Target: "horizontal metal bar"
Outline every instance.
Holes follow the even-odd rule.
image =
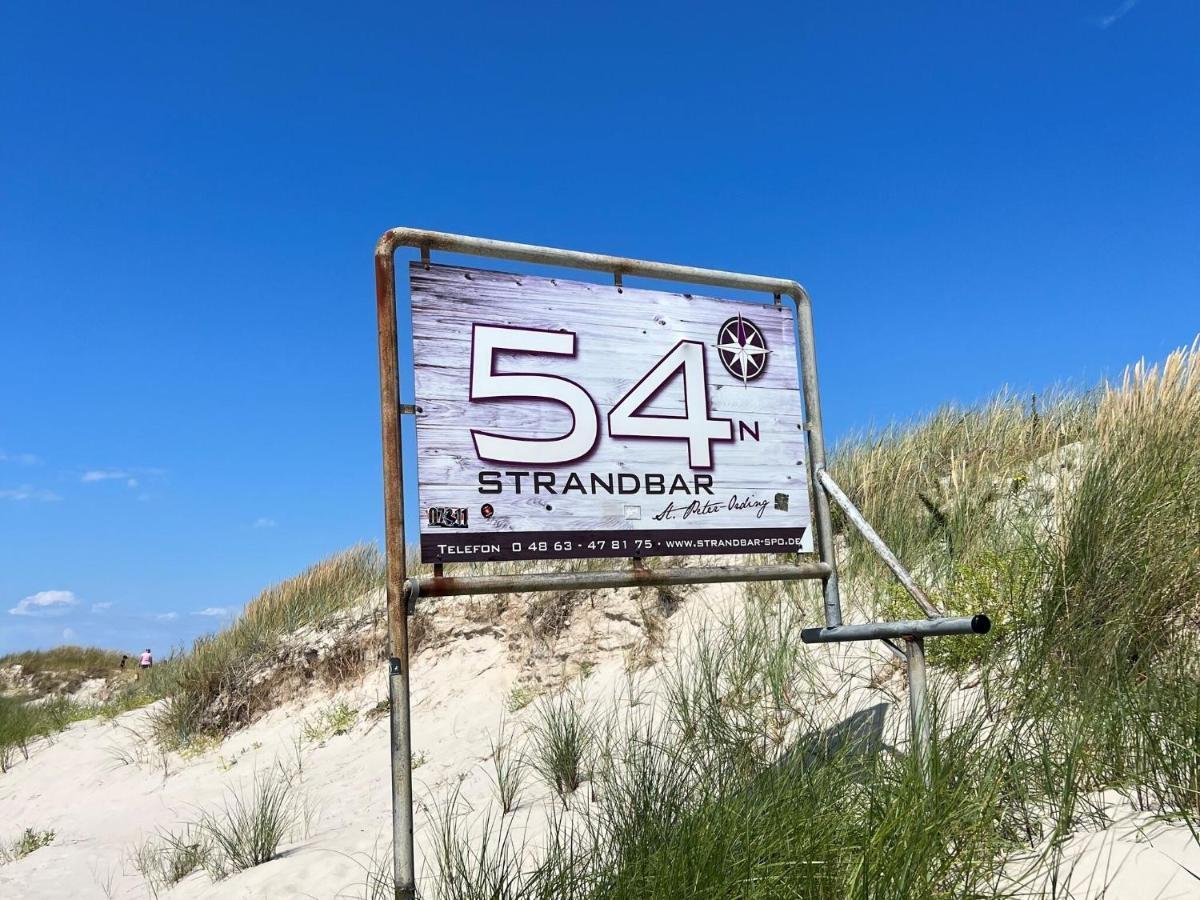
[[[991,620],[984,613],[971,616],[946,617],[888,622],[877,622],[829,627],[802,629],[801,636],[803,643],[830,643],[895,638],[907,638],[972,634],[985,635],[991,628]]]
[[[803,287],[794,280],[776,278],[555,248],[403,227],[398,227],[385,232],[377,244],[376,254],[390,254],[399,246],[419,248],[424,251],[433,250],[596,271],[677,282],[702,284],[791,296],[798,303],[809,304],[809,296]]]
[[[826,469],[820,469],[817,473],[817,478],[870,545],[878,554],[915,601],[929,617],[941,617],[943,614],[928,598],[899,560],[832,477]]]
[[[712,583],[775,581],[824,578],[832,571],[826,563],[812,562],[795,565],[720,566],[661,569],[636,568],[612,571],[472,576],[422,576],[410,580],[416,581],[421,597],[453,596],[511,592],[531,592]]]

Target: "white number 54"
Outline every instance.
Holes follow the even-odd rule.
[[[478,456],[487,461],[529,464],[562,464],[577,461],[592,451],[598,438],[599,418],[594,401],[582,386],[561,376],[537,374],[496,374],[495,353],[504,350],[574,357],[576,350],[576,333],[510,327],[474,325],[470,378],[470,400],[543,399],[565,404],[574,418],[571,430],[556,438],[516,438],[477,429],[471,431]],[[700,342],[684,340],[674,345],[614,406],[607,416],[610,436],[682,440],[688,443],[689,467],[696,469],[712,467],[711,442],[733,440],[732,420],[709,417],[704,347]],[[679,416],[642,414],[638,412],[682,369],[685,415]]]

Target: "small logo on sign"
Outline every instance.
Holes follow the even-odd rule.
[[[468,512],[466,508],[439,507],[430,507],[428,511],[428,523],[431,527],[448,528],[468,528]]]
[[[481,506],[480,512],[484,519],[491,519],[494,514],[494,509],[493,505],[489,503],[486,503]]]
[[[740,314],[724,322],[718,331],[717,348],[720,361],[727,372],[745,384],[760,377],[765,370],[768,356],[771,352],[767,347],[765,338],[760,328],[748,319]]]

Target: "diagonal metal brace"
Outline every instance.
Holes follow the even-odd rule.
[[[928,598],[899,560],[836,482],[827,470],[823,468],[817,470],[817,477],[821,484],[888,567],[922,610],[931,618],[940,617],[944,615]]]

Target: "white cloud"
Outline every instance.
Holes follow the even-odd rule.
[[[1110,27],[1126,15],[1138,4],[1139,0],[1124,0],[1112,13],[1092,20],[1100,29],[1106,29]]]
[[[100,603],[95,603],[91,606],[91,610],[93,613],[108,610],[113,606],[113,602],[98,602]]]
[[[252,527],[259,529],[273,528],[277,526],[276,520],[268,517],[259,517],[254,522]]]
[[[33,454],[29,453],[9,453],[0,449],[0,462],[5,462],[14,463],[18,465],[37,465],[41,463],[40,458]]]
[[[14,607],[9,609],[9,613],[13,615],[57,615],[65,612],[70,608],[78,604],[78,600],[71,591],[59,590],[48,590],[39,592],[24,598]]]
[[[84,471],[80,478],[81,483],[96,483],[110,481],[117,481],[124,482],[124,486],[132,490],[136,490],[142,487],[144,481],[148,479],[152,480],[160,478],[165,474],[165,470],[157,468],[134,467],[136,468],[104,469],[91,469]]]
[[[227,617],[232,615],[232,609],[227,607],[209,607],[202,610],[194,612],[193,615],[215,617]]]
[[[72,629],[68,627],[62,631],[62,639],[65,641],[71,641],[75,640],[77,636],[76,632]]]
[[[62,500],[61,496],[49,490],[37,488],[32,485],[25,484],[16,488],[0,489],[0,499],[6,499],[16,501],[25,501],[52,502]]]
[[[178,612],[170,612],[161,614],[153,616],[158,621],[167,622],[176,620],[178,617]]]
[[[88,483],[98,482],[107,480],[126,479],[130,477],[128,472],[117,470],[87,470],[81,477],[81,482]]]

